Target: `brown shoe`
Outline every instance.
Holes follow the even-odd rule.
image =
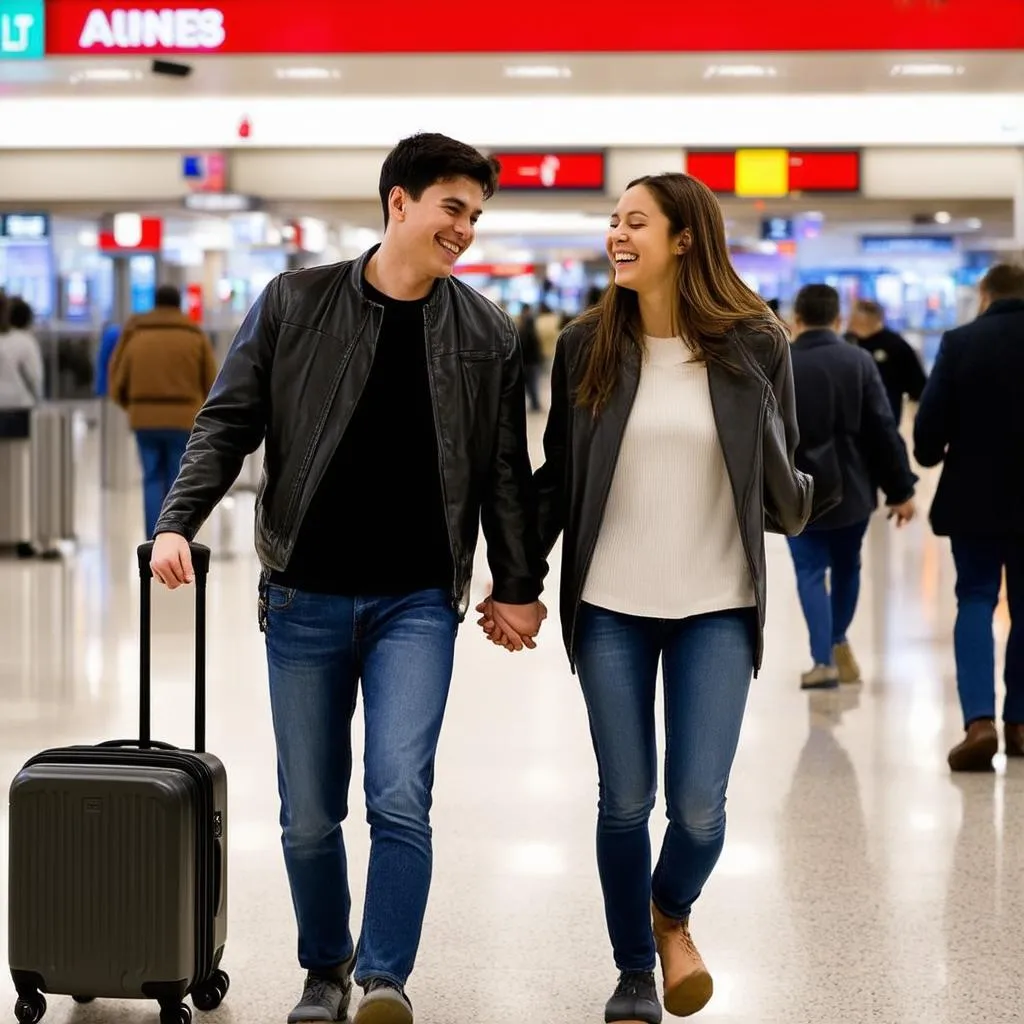
[[[862,675],[860,667],[849,643],[847,642],[835,646],[833,650],[833,659],[838,671],[840,684],[853,684],[861,681]]]
[[[999,739],[994,720],[990,719],[978,719],[968,725],[964,740],[949,752],[948,761],[950,769],[955,772],[982,772],[992,770],[992,759],[998,751]]]
[[[652,905],[654,935],[662,966],[664,982],[664,1007],[671,1014],[678,1017],[686,1017],[697,1013],[709,1002],[713,994],[713,981],[691,937],[689,930],[689,918],[682,920],[672,920]]]
[[[1005,751],[1007,756],[1019,758],[1024,756],[1024,724],[1004,722]]]

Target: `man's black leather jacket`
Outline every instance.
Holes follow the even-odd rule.
[[[384,309],[363,295],[363,270],[374,249],[355,261],[279,275],[266,289],[244,320],[208,399],[196,419],[179,474],[161,512],[155,532],[174,532],[191,539],[239,475],[245,457],[265,442],[264,467],[256,506],[256,547],[264,570],[285,570],[309,503],[354,412],[371,367]],[[443,488],[454,565],[453,604],[465,615],[480,523],[486,536],[495,599],[510,603],[530,603],[538,597],[546,568],[536,539],[536,508],[526,436],[525,401],[520,348],[512,321],[487,299],[455,279],[439,280],[425,308],[425,334]],[[395,409],[396,451],[401,452],[402,409]],[[392,471],[403,472],[399,458]]]
[[[811,513],[813,481],[794,466],[798,435],[790,348],[780,328],[777,333],[757,330],[734,331],[726,340],[730,360],[738,369],[734,371],[716,362],[708,362],[709,386],[716,425],[733,492],[735,511],[756,597],[759,625],[755,669],[762,663],[766,599],[765,530],[793,535],[801,533]],[[575,632],[581,598],[599,533],[625,429],[635,400],[641,372],[641,357],[637,351],[622,365],[619,383],[606,407],[596,416],[575,404],[574,396],[582,380],[593,331],[584,325],[574,325],[562,333],[553,363],[551,411],[544,441],[546,461],[537,473],[541,545],[545,557],[564,530],[560,603],[563,637],[571,663],[575,664]]]

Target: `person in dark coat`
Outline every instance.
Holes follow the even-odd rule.
[[[536,326],[534,313],[532,307],[524,307],[520,319],[518,327],[523,362],[524,380],[530,412],[541,412],[541,404],[539,394],[539,380],[542,357],[540,341]]]
[[[954,634],[958,686],[966,737],[950,751],[948,762],[953,771],[988,770],[1000,743],[995,723],[995,659],[993,620],[1005,571],[1011,626],[1006,653],[1003,716],[1006,755],[1024,758],[1024,410],[1020,398],[1024,369],[1024,267],[1002,263],[991,268],[980,284],[981,314],[975,321],[946,333],[917,415],[914,432],[915,456],[922,466],[944,465],[930,514],[935,534],[950,537],[957,575],[958,614]]]
[[[858,300],[854,305],[847,328],[847,335],[872,356],[876,363],[897,424],[902,420],[904,395],[915,402],[919,402],[926,383],[926,376],[918,355],[906,339],[885,325],[885,310],[879,303],[867,300]]]
[[[840,298],[835,289],[822,283],[803,287],[794,304],[795,334],[792,353],[800,441],[796,455],[796,467],[814,476],[815,502],[811,522],[801,535],[789,538],[801,604],[809,630],[813,667],[801,677],[803,689],[831,688],[861,679],[861,671],[846,635],[854,617],[860,590],[862,543],[877,502],[877,487],[884,491],[891,515],[900,526],[915,517],[914,495],[916,480],[874,360],[865,352],[843,340],[837,332],[840,324]]]

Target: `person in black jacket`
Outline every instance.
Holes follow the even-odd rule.
[[[542,361],[540,341],[536,326],[535,314],[531,307],[524,307],[519,320],[518,331],[521,345],[525,388],[530,412],[541,412],[539,389],[540,366]]]
[[[665,1009],[680,1017],[698,1012],[712,996],[713,980],[690,935],[690,914],[724,847],[726,792],[751,680],[761,663],[766,594],[765,528],[798,533],[812,510],[812,483],[793,464],[797,432],[788,336],[761,299],[743,283],[730,263],[721,207],[708,187],[688,175],[668,173],[633,180],[613,211],[605,245],[615,279],[601,302],[562,332],[554,356],[551,409],[544,438],[545,464],[537,471],[540,535],[545,555],[563,533],[560,601],[564,643],[585,695],[599,776],[597,854],[607,925],[620,981],[606,1007],[604,1021],[657,1024],[663,1017],[653,970],[661,956]],[[659,777],[655,713],[660,663],[666,718],[665,789],[669,825],[653,874],[649,824]],[[483,604],[481,625],[491,634],[490,610]]]
[[[897,424],[901,424],[904,396],[919,402],[926,383],[926,376],[919,357],[907,340],[886,326],[884,309],[879,303],[867,300],[859,300],[854,304],[847,328],[848,336],[854,338],[861,348],[870,353],[876,363]]]
[[[794,308],[796,331],[792,352],[800,442],[796,455],[797,466],[815,477],[815,517],[802,534],[789,540],[803,613],[809,630],[813,667],[800,679],[803,689],[831,688],[861,679],[861,671],[847,637],[859,598],[862,542],[877,501],[877,486],[884,491],[891,513],[901,527],[916,514],[913,499],[916,482],[875,362],[869,354],[839,337],[840,298],[832,287],[817,283],[801,289]]]
[[[980,283],[981,315],[973,322],[946,333],[915,421],[915,456],[922,466],[944,465],[931,510],[931,522],[936,535],[950,537],[957,574],[958,614],[954,634],[958,686],[966,736],[948,755],[952,771],[988,770],[999,743],[995,722],[995,662],[993,619],[1005,570],[1011,625],[1005,660],[1005,697],[1003,715],[1006,755],[1024,758],[1024,410],[1020,398],[1024,375],[1024,267],[1006,264],[993,266]]]
[[[405,990],[419,946],[433,863],[430,817],[435,756],[451,681],[456,636],[466,609],[479,527],[486,533],[495,613],[515,634],[514,649],[532,646],[545,610],[538,600],[546,568],[535,533],[536,504],[527,444],[521,350],[511,318],[452,274],[457,260],[472,243],[484,202],[496,190],[498,167],[474,148],[447,137],[430,133],[402,140],[384,161],[380,178],[384,241],[354,261],[283,274],[271,283],[244,322],[192,432],[179,475],[158,519],[152,562],[154,574],[172,588],[191,579],[188,542],[239,473],[245,457],[265,441],[265,470],[257,507],[257,545],[263,568],[259,593],[260,628],[265,632],[280,789],[284,855],[297,919],[299,960],[308,977],[291,1022],[347,1020],[353,979],[365,990],[355,1024],[412,1024],[413,1010]],[[359,942],[350,932],[351,902],[341,821],[346,820],[353,753],[351,722],[361,688],[365,721],[364,786],[372,841]]]

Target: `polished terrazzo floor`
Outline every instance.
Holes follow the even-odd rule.
[[[715,976],[717,993],[700,1018],[730,1024],[1003,1024],[1024,1020],[1020,973],[1024,957],[1024,767],[999,759],[994,775],[951,779],[945,764],[946,749],[961,735],[952,666],[953,578],[947,544],[932,538],[923,519],[897,536],[880,518],[869,533],[862,607],[852,635],[867,677],[863,686],[807,697],[795,681],[808,658],[785,542],[769,537],[770,603],[766,667],[753,690],[730,793],[728,839],[723,859],[694,914],[693,931]],[[420,1024],[583,1024],[599,1021],[614,982],[593,857],[596,782],[582,700],[564,659],[553,612],[537,652],[513,656],[488,646],[470,623],[464,628],[437,772],[435,879],[418,967],[410,987]],[[138,582],[132,557],[142,513],[136,493],[99,491],[95,434],[80,441],[80,549],[63,563],[0,562],[0,773],[6,781],[41,747],[130,735],[136,727]],[[233,978],[231,994],[209,1024],[283,1022],[300,986],[293,923],[279,848],[274,760],[262,646],[255,619],[256,560],[251,553],[251,500],[244,496],[206,532],[219,554],[211,581],[210,746],[229,766],[232,811],[230,934],[225,963]],[[190,739],[190,594],[157,596],[155,736],[184,744]],[[54,996],[46,1020],[55,1024],[156,1021],[152,1005],[107,1003],[81,1007]],[[367,830],[359,813],[346,826],[356,899],[366,867]],[[13,1018],[14,989],[0,978],[0,1021]],[[6,804],[0,846],[6,878]],[[482,559],[478,591],[487,579]]]

